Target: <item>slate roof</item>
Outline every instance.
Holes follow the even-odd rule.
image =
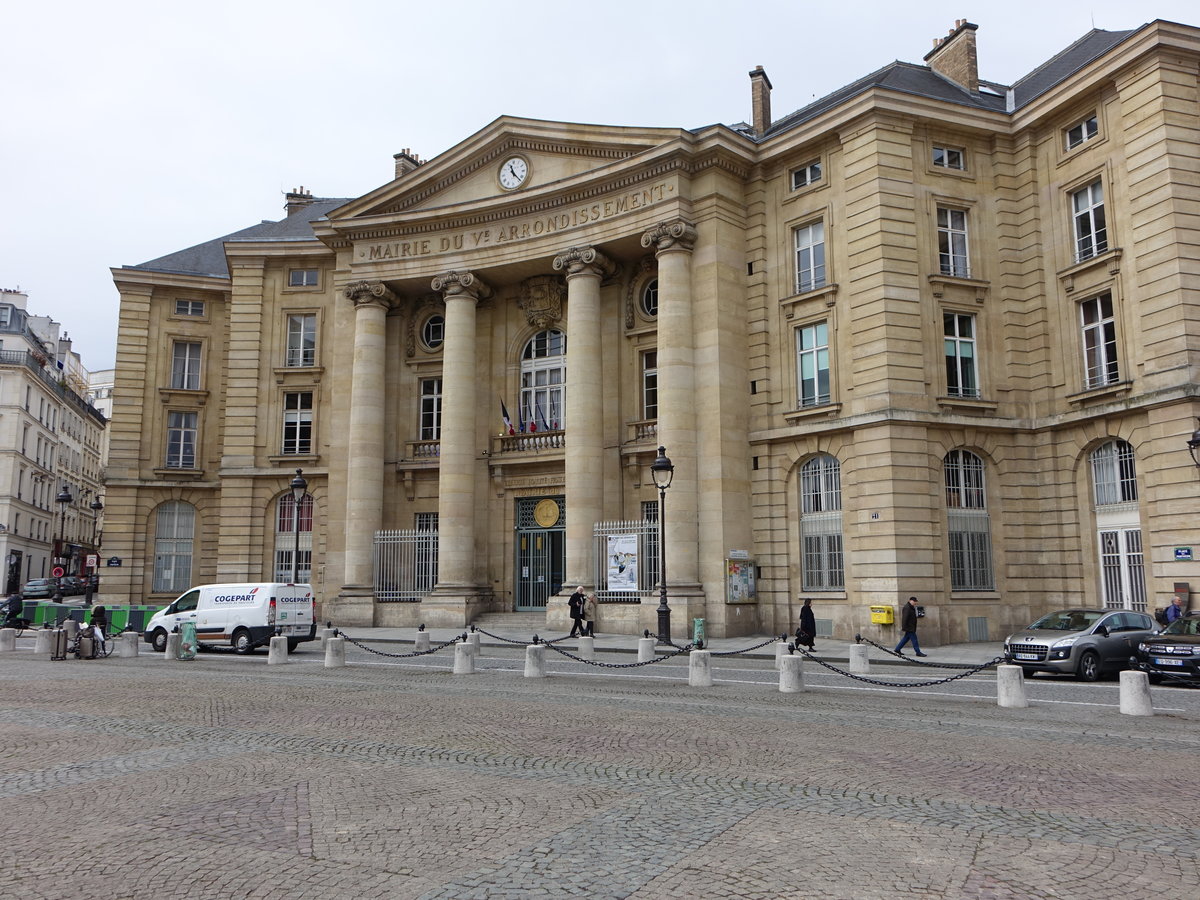
[[[314,239],[311,223],[324,217],[330,211],[349,202],[349,198],[317,198],[306,207],[279,221],[267,221],[214,239],[128,268],[170,273],[225,278],[229,277],[224,248],[225,242],[254,241],[309,241]]]
[[[895,61],[853,82],[774,122],[759,141],[767,139],[802,124],[872,88],[879,88],[1002,113],[1007,110],[1005,94],[1010,87],[980,79],[981,92],[974,93],[935,72],[927,66]],[[1071,45],[1011,85],[1014,94],[1014,110],[1032,101],[1148,25],[1118,32],[1093,29]]]

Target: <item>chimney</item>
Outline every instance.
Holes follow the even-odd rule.
[[[749,73],[752,85],[752,121],[754,132],[761,137],[771,125],[771,117],[770,98],[772,87],[771,83],[763,67],[759,65]]]
[[[925,62],[936,72],[972,92],[979,92],[979,83],[975,33],[978,26],[970,23],[965,19],[958,19],[946,38],[934,39],[934,49],[924,57]]]
[[[394,154],[395,166],[395,178],[400,178],[422,165],[423,161],[416,157],[409,148],[405,148],[401,152]]]
[[[286,194],[286,213],[289,217],[295,213],[307,207],[313,203],[313,197],[311,193],[306,191],[305,187],[301,186]]]

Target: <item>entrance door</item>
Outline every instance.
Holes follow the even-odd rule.
[[[524,498],[517,500],[516,508],[515,551],[515,593],[517,610],[545,610],[549,597],[560,593],[565,575],[565,528],[564,497]]]

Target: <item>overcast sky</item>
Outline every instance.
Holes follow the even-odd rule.
[[[394,153],[408,147],[425,160],[442,153],[501,115],[619,125],[695,127],[750,119],[749,69],[762,64],[774,85],[772,108],[777,118],[895,59],[917,63],[960,17],[977,24],[980,77],[1007,85],[1092,29],[1125,30],[1156,18],[1200,24],[1197,2],[1096,2],[904,3],[863,1],[844,3],[609,0],[592,4],[528,1],[419,3],[390,0],[214,0],[170,3],[112,0],[101,3],[7,3],[1,15],[0,169],[5,207],[0,233],[0,286],[27,292],[30,310],[60,320],[91,371],[114,365],[118,300],[109,267],[140,263],[283,214],[284,191],[303,185],[321,197],[359,196],[391,179]]]

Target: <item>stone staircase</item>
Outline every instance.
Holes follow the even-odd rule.
[[[470,623],[479,628],[494,632],[503,632],[531,635],[544,632],[546,628],[546,615],[544,611],[524,612],[485,613],[478,616]]]

